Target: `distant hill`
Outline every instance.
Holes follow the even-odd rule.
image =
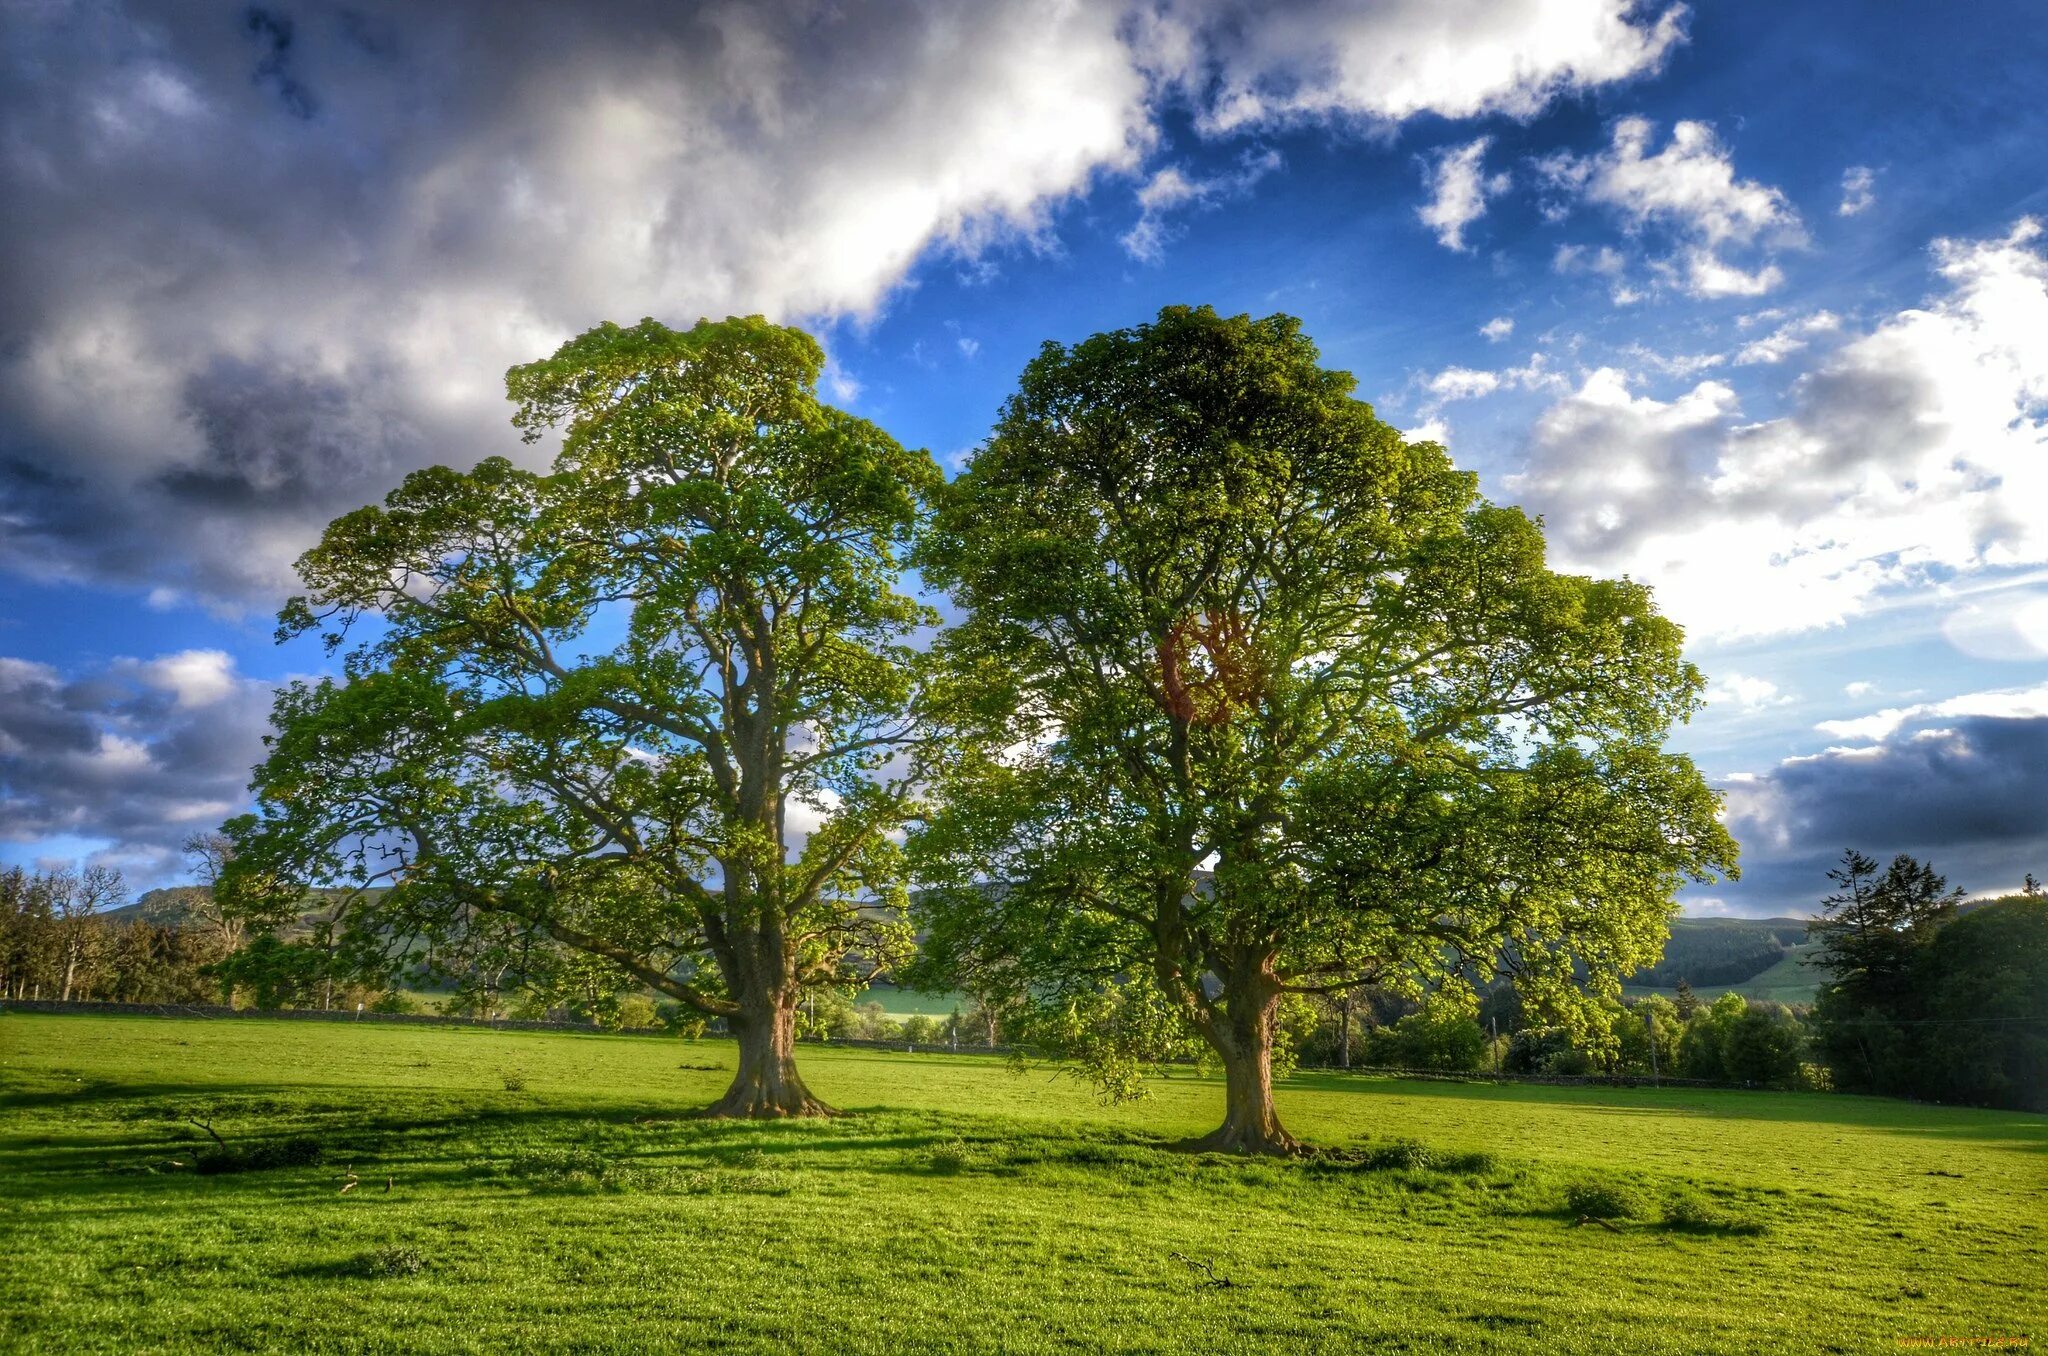
[[[130,904],[106,911],[101,916],[113,922],[146,920],[171,926],[182,926],[192,918],[194,904],[205,899],[208,892],[205,886],[181,886],[155,889],[145,892]],[[297,923],[286,925],[279,933],[288,941],[311,934],[323,919],[325,911],[334,901],[348,892],[335,889],[319,889],[309,892],[308,908],[302,912]]]
[[[1675,918],[1662,961],[1630,977],[1625,986],[1632,994],[1671,993],[1682,977],[1703,1000],[1729,990],[1751,999],[1788,1003],[1811,1003],[1824,974],[1804,961],[1816,950],[1807,940],[1807,919],[1767,918]],[[1978,898],[1960,904],[1959,915],[2000,901]]]

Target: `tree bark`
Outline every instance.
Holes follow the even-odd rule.
[[[1341,1014],[1340,1047],[1340,1067],[1348,1071],[1351,1064],[1351,1031],[1353,996],[1352,990],[1346,989],[1342,996],[1340,1010]]]
[[[1272,1099],[1271,1068],[1274,1022],[1282,990],[1272,971],[1271,956],[1251,956],[1234,964],[1223,978],[1223,1008],[1204,1024],[1203,1034],[1223,1063],[1226,1082],[1226,1117],[1220,1128],[1184,1146],[1192,1151],[1279,1156],[1299,1155],[1303,1147],[1281,1125]]]
[[[712,1117],[774,1118],[796,1116],[827,1116],[836,1112],[809,1092],[795,1065],[795,995],[793,991],[743,1005],[745,1010],[727,1019],[737,1038],[739,1057],[735,1079],[725,1094],[704,1113]]]

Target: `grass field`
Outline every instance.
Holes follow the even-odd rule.
[[[1279,1092],[1289,1127],[1323,1146],[1380,1146],[1375,1160],[1254,1163],[1190,1157],[1162,1147],[1220,1118],[1220,1085],[1188,1074],[1160,1081],[1148,1102],[1106,1110],[1076,1082],[978,1057],[806,1049],[807,1080],[852,1115],[804,1124],[712,1123],[687,1115],[724,1086],[734,1050],[722,1042],[415,1027],[4,1015],[0,1023],[0,1341],[11,1350],[958,1352],[1662,1352],[1897,1351],[1900,1338],[2048,1335],[2048,1118],[1819,1095],[1477,1086],[1298,1076]],[[307,1136],[325,1150],[322,1162],[203,1177],[191,1169],[208,1140],[186,1118],[206,1119],[239,1151]],[[1566,1193],[1601,1186],[1640,1198],[1643,1218],[1575,1227]],[[1418,1165],[1397,1139],[1434,1150],[1437,1166]],[[1678,1196],[1684,1228],[1662,1219]]]

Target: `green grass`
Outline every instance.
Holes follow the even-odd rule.
[[[1479,1086],[1301,1075],[1279,1092],[1290,1128],[1345,1155],[1288,1164],[1191,1157],[1163,1146],[1219,1119],[1221,1087],[1187,1073],[1160,1081],[1146,1103],[1104,1109],[1075,1081],[981,1057],[806,1049],[806,1078],[849,1116],[794,1124],[716,1123],[687,1114],[722,1088],[734,1051],[722,1042],[318,1023],[11,1016],[0,1030],[0,1348],[29,1351],[615,1351],[1618,1352],[1893,1351],[1900,1336],[2048,1335],[2048,1118],[1819,1095]],[[312,1138],[322,1162],[202,1177],[186,1167],[209,1142],[185,1118],[208,1120],[239,1150]],[[1566,1201],[1626,1204],[1605,1226],[1577,1225]]]
[[[972,1004],[964,995],[954,992],[933,994],[901,989],[886,985],[873,985],[856,994],[856,1004],[879,1003],[888,1019],[899,1022],[910,1016],[921,1015],[942,1019],[949,1017],[956,1011],[966,1013]]]
[[[1820,979],[1819,972],[1802,961],[1817,950],[1815,944],[1802,944],[1790,948],[1777,962],[1742,983],[1730,985],[1701,985],[1694,988],[1695,995],[1701,1002],[1710,1002],[1724,992],[1735,992],[1752,1001],[1765,1001],[1799,1005],[1810,1004],[1814,1001]],[[1642,997],[1654,994],[1676,999],[1676,988],[1626,985],[1623,990],[1628,997]]]

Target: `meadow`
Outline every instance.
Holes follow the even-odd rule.
[[[1104,1108],[1086,1086],[1042,1064],[1020,1074],[995,1057],[805,1048],[805,1078],[848,1115],[809,1122],[731,1123],[692,1118],[728,1080],[734,1049],[719,1041],[332,1023],[0,1015],[0,1331],[9,1350],[956,1352],[1706,1352],[1898,1350],[1901,1338],[2048,1336],[2048,1118],[1831,1095],[1416,1083],[1318,1072],[1286,1080],[1278,1104],[1291,1130],[1336,1153],[1303,1162],[1251,1162],[1185,1155],[1168,1147],[1220,1118],[1221,1082],[1187,1072],[1156,1080],[1146,1101]]]

